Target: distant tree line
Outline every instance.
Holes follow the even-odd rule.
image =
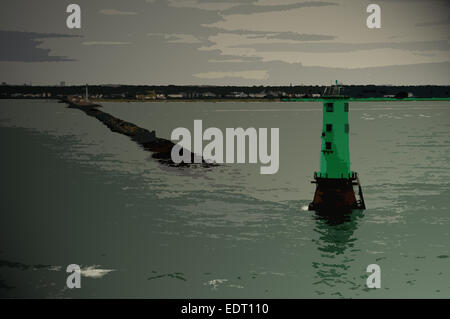
[[[160,86],[128,85],[93,85],[89,87],[89,95],[95,97],[99,97],[107,99],[135,99],[139,96],[145,96],[151,94],[170,97],[171,95],[187,99],[212,98],[253,97],[257,96],[262,98],[309,97],[316,96],[323,93],[325,86],[308,86],[304,85],[280,86],[178,86],[174,85]],[[400,98],[411,96],[423,98],[439,98],[450,97],[450,86],[423,85],[413,86],[362,85],[348,85],[343,87],[343,94],[357,98],[384,97],[388,96]],[[85,95],[85,86],[28,86],[4,85],[0,85],[0,98],[23,98],[29,97],[56,98],[69,95]]]

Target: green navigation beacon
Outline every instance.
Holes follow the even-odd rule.
[[[314,173],[314,180],[312,183],[316,183],[316,189],[313,201],[309,205],[309,210],[335,212],[337,213],[354,209],[365,209],[365,205],[359,179],[358,174],[350,170],[349,133],[350,130],[348,117],[349,111],[349,97],[341,95],[341,88],[336,80],[336,86],[326,87],[322,96],[323,104],[323,121],[321,139],[320,171]],[[352,186],[358,186],[359,199],[356,199],[355,192]]]

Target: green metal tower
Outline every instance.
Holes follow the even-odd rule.
[[[322,97],[323,101],[323,121],[321,139],[320,171],[314,173],[314,177],[316,185],[316,190],[313,201],[309,206],[309,210],[337,209],[365,209],[363,196],[357,173],[350,170],[349,134],[350,130],[348,117],[349,111],[349,98],[340,94],[340,88],[336,80],[336,85],[326,88]],[[353,188],[356,184],[359,188],[359,193],[360,199],[357,201]]]
[[[323,105],[323,122],[320,167],[320,171],[316,174],[320,177],[327,178],[349,178],[352,174],[350,170],[349,139],[349,132],[348,113],[349,107],[348,100],[344,97],[340,98],[336,97],[332,98],[331,97],[324,100]]]

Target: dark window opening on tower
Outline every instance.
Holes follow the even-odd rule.
[[[333,112],[333,103],[326,103],[326,112]]]
[[[332,130],[332,124],[326,124],[326,130],[327,132],[331,132]]]
[[[349,110],[349,104],[348,103],[344,103],[344,112],[348,112]]]
[[[345,124],[345,133],[349,133],[349,124]]]
[[[327,150],[331,150],[331,142],[326,142],[326,148]]]

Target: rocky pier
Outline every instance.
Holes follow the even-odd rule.
[[[178,164],[174,163],[171,158],[171,153],[172,149],[175,145],[172,141],[157,137],[154,130],[150,131],[134,124],[115,117],[110,114],[100,110],[101,105],[69,97],[67,97],[61,100],[61,102],[68,104],[68,107],[78,109],[90,116],[94,117],[110,129],[111,131],[125,135],[129,137],[141,146],[146,150],[152,152],[152,157],[158,160],[162,163],[172,166],[184,166],[193,165],[184,163]],[[208,167],[213,165],[204,161],[203,161],[200,165]],[[190,152],[193,160],[194,154],[189,151],[191,150],[183,149],[183,152]]]

